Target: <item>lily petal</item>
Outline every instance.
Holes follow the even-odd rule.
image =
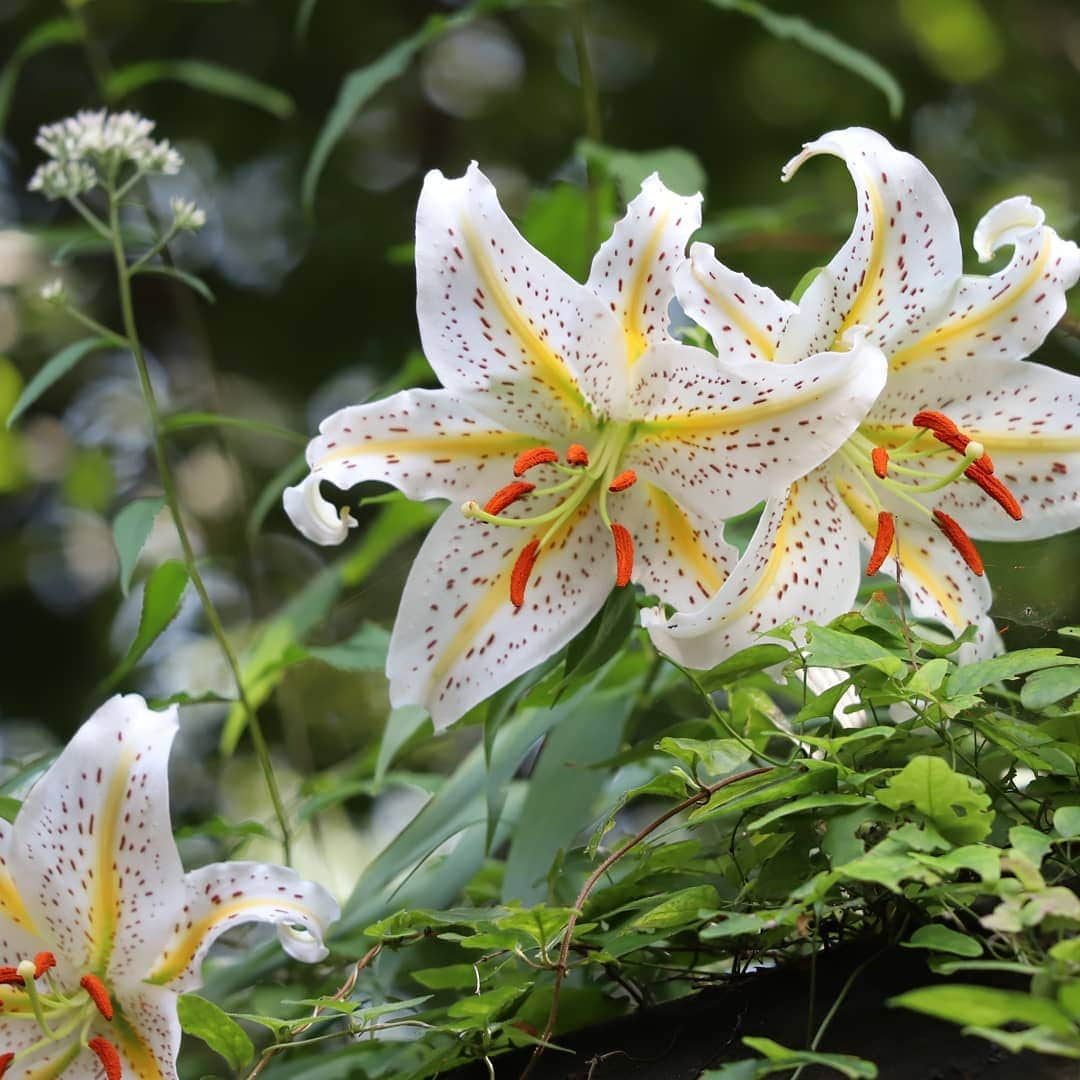
[[[975,232],[975,246],[981,261],[987,261],[999,248],[1011,244],[1014,248],[1009,264],[995,275],[964,275],[954,300],[931,331],[895,351],[889,361],[894,372],[912,368],[912,378],[925,378],[936,365],[959,368],[972,366],[986,359],[1024,358],[1036,350],[1065,311],[1065,292],[1080,279],[1080,249],[1072,242],[1061,239],[1053,229],[1043,224],[1044,212],[1026,197],[1014,197],[996,205],[982,218]]]
[[[184,878],[185,904],[181,917],[169,929],[167,943],[153,962],[147,981],[179,992],[201,986],[200,965],[211,944],[225,931],[245,923],[264,922],[276,924],[282,947],[292,956],[305,962],[316,962],[328,955],[323,940],[328,927],[341,915],[337,904],[323,886],[301,879],[294,871],[280,866],[250,862],[233,862],[208,865],[190,873]]]
[[[1025,515],[1021,521],[1013,521],[973,483],[962,479],[935,494],[935,505],[957,518],[976,539],[1005,540],[1037,539],[1080,527],[1080,378],[1031,362],[988,356],[964,362],[912,364],[891,375],[888,386],[863,427],[866,434],[885,443],[902,441],[915,432],[908,422],[922,408],[942,408],[966,435],[982,443],[994,463],[995,473],[1018,499]],[[938,458],[925,468],[944,469],[947,464]]]
[[[494,188],[474,163],[463,178],[449,180],[436,170],[427,174],[417,210],[416,248],[418,321],[425,354],[445,387],[499,424],[546,438],[577,430],[587,423],[590,404],[609,416],[621,415],[625,401],[626,367],[614,361],[623,352],[623,334],[606,303],[530,246],[500,208]]]
[[[389,482],[412,499],[448,498],[457,501],[489,495],[509,476],[514,457],[522,450],[539,444],[536,438],[506,430],[443,390],[408,390],[379,401],[339,410],[320,423],[320,434],[308,444],[307,459],[312,473],[299,485],[285,490],[284,507],[296,527],[308,538],[320,544],[340,544],[356,521],[329,503],[319,491],[320,481],[327,480],[343,491],[366,479]]]
[[[780,298],[771,289],[757,285],[744,275],[730,269],[717,259],[711,245],[698,242],[691,246],[689,259],[678,266],[675,273],[678,300],[688,316],[708,331],[720,356],[731,361],[773,359],[783,330],[788,320],[798,309],[794,303]]]
[[[641,192],[628,204],[626,216],[616,224],[612,235],[598,251],[593,260],[587,287],[604,301],[616,316],[623,330],[627,363],[631,368],[651,344],[670,341],[668,307],[675,293],[674,276],[684,260],[687,241],[701,223],[701,195],[686,197],[673,193],[654,173],[643,182]]]
[[[519,553],[532,540],[542,536],[544,530],[487,525],[464,518],[456,507],[449,508],[432,527],[407,580],[391,638],[387,668],[393,705],[420,704],[429,709],[437,730],[447,726],[501,687],[553,654],[584,628],[603,603],[614,583],[616,564],[609,533],[591,501],[581,507],[562,534],[541,549],[527,587],[523,606],[515,609],[510,600],[510,577]]]
[[[957,634],[971,624],[982,627],[991,599],[990,587],[985,577],[975,575],[941,532],[926,519],[913,513],[908,504],[882,490],[879,494],[884,509],[894,514],[896,521],[896,538],[891,552],[882,565],[880,573],[896,579],[898,555],[900,566],[899,582],[908,597],[912,614],[917,618],[940,622]],[[870,502],[857,474],[846,463],[832,462],[833,485],[860,532],[864,548],[871,548],[877,525],[878,507]]]
[[[14,880],[37,884],[22,896],[34,922],[56,952],[76,971],[98,973],[108,984],[145,973],[183,902],[183,873],[170,825],[166,762],[177,727],[177,709],[153,713],[138,695],[116,696],[104,703],[78,731],[46,773],[31,789],[17,817],[9,863]]]
[[[701,609],[691,613],[677,612],[670,620],[657,610],[643,612],[643,620],[656,647],[686,666],[706,670],[732,653],[757,642],[761,635],[790,619],[827,621],[849,609],[856,598],[860,575],[858,539],[832,486],[826,468],[820,468],[791,486],[784,494],[768,501],[748,548],[719,592]]]
[[[5,821],[0,821],[0,963],[16,967],[22,959],[31,959],[40,951],[51,948],[39,934],[12,875],[10,865],[13,838],[13,826]],[[0,1014],[11,1006],[4,998],[5,987],[0,993]]]
[[[850,238],[802,295],[798,312],[787,324],[777,359],[788,361],[827,349],[844,331],[860,323],[868,328],[868,340],[888,353],[905,346],[935,324],[948,305],[962,270],[962,251],[955,215],[935,178],[918,159],[893,147],[885,138],[869,129],[853,127],[829,133],[810,143],[786,165],[781,176],[788,182],[805,161],[822,153],[832,154],[844,160],[858,191],[858,212]]]
[[[651,482],[662,487],[705,518],[714,520],[743,512],[808,473],[838,449],[855,430],[885,383],[886,365],[883,355],[855,330],[848,351],[822,354],[792,365],[750,361],[732,363],[688,346],[655,346],[636,369],[630,404],[639,420],[635,441],[625,463]]]
[[[696,611],[722,586],[738,559],[738,551],[724,540],[722,526],[683,507],[661,487],[642,481],[609,503],[609,512],[629,527],[634,543],[634,580],[650,593],[681,611]]]
[[[177,1080],[176,1064],[181,1041],[181,1031],[177,1010],[177,995],[175,991],[143,983],[134,988],[127,987],[116,991],[115,1000],[118,1010],[111,1024],[100,1028],[100,1033],[116,1047],[123,1064],[123,1075],[141,1080]],[[93,1075],[101,1074],[99,1066]]]

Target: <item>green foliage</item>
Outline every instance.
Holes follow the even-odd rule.
[[[106,347],[113,343],[104,338],[95,336],[86,338],[68,345],[46,362],[25,387],[6,418],[6,425],[10,429],[23,413],[48,390],[68,373],[84,358],[92,352]]]
[[[180,1023],[184,1032],[202,1040],[213,1050],[222,1056],[233,1070],[243,1069],[254,1057],[254,1048],[251,1040],[242,1027],[215,1004],[195,994],[185,994],[180,997],[178,1004]]]
[[[133,500],[121,509],[113,521],[113,534],[120,562],[119,579],[123,594],[127,595],[138,557],[149,536],[155,520],[165,504],[164,498],[159,496]]]

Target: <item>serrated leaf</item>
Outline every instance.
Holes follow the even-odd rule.
[[[73,343],[63,349],[46,362],[26,385],[7,417],[6,425],[9,430],[21,415],[50,388],[77,365],[84,357],[97,350],[114,344],[103,337],[89,337]]]
[[[189,580],[188,570],[184,564],[174,559],[158,565],[149,576],[144,587],[141,616],[137,633],[125,657],[102,684],[103,690],[113,687],[132,670],[146,651],[173,620],[179,612],[183,595]]]
[[[133,500],[120,510],[113,522],[113,535],[120,562],[119,580],[123,596],[128,594],[131,580],[139,555],[152,529],[155,519],[165,505],[164,497],[159,496]]]
[[[880,803],[894,810],[910,805],[931,820],[945,837],[955,843],[970,843],[982,840],[990,833],[994,818],[990,799],[984,791],[977,789],[972,778],[954,772],[943,759],[918,755],[898,774],[890,778],[886,786],[873,793]]]
[[[719,902],[719,898],[716,888],[710,884],[686,887],[668,896],[659,904],[651,908],[633,920],[632,927],[639,930],[669,930],[689,925],[700,921],[699,913],[713,911]]]
[[[882,92],[888,103],[890,114],[894,120],[901,115],[904,101],[903,91],[898,81],[882,64],[866,53],[844,42],[830,33],[816,27],[800,16],[780,14],[752,0],[708,0],[714,7],[743,14],[757,21],[768,33],[781,40],[791,40],[865,80]]]
[[[952,674],[947,681],[947,692],[950,697],[972,694],[991,684],[1042,669],[1080,665],[1080,658],[1064,656],[1058,648],[1034,648],[1021,650],[965,665]]]
[[[191,88],[249,104],[283,119],[295,113],[295,104],[288,95],[245,74],[219,64],[199,59],[163,59],[139,61],[113,71],[106,81],[105,96],[111,100],[122,98],[147,85],[158,82],[178,82]]]
[[[930,924],[918,928],[906,942],[902,942],[903,947],[923,949],[971,958],[982,955],[983,949],[981,944],[973,937],[937,924]]]
[[[240,1025],[215,1004],[197,995],[188,993],[180,995],[177,1001],[177,1009],[181,1027],[185,1033],[200,1039],[225,1059],[233,1070],[241,1070],[250,1062],[254,1054],[252,1041]]]

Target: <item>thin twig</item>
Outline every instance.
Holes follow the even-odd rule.
[[[563,935],[558,962],[556,966],[551,1007],[544,1030],[529,1062],[521,1076],[521,1080],[526,1080],[543,1052],[545,1043],[549,1043],[557,1022],[560,992],[567,969],[567,961],[576,924],[586,902],[600,880],[610,868],[669,820],[693,806],[708,802],[717,791],[739,781],[772,771],[773,766],[762,766],[735,775],[703,787],[652,821],[603,861],[586,880],[576,899]]]

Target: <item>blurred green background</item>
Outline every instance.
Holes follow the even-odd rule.
[[[472,158],[492,177],[510,214],[519,217],[558,180],[583,185],[586,170],[574,151],[585,125],[574,45],[572,4],[529,6],[480,18],[431,42],[352,120],[321,175],[312,215],[301,206],[300,178],[344,78],[453,5],[405,0],[201,0],[96,0],[67,7],[51,0],[0,0],[0,60],[21,59],[34,28],[61,16],[83,20],[86,40],[25,57],[11,96],[0,167],[0,412],[7,412],[21,384],[78,331],[37,299],[59,260],[74,295],[106,323],[116,318],[108,260],[68,244],[79,237],[70,210],[26,193],[38,125],[104,102],[144,112],[184,152],[189,168],[155,190],[152,209],[179,191],[207,210],[208,228],[173,249],[177,263],[205,277],[217,297],[210,305],[165,280],[140,282],[135,303],[163,397],[172,409],[211,409],[309,433],[331,409],[361,399],[394,378],[417,347],[410,245],[415,202],[426,169],[458,175]],[[880,89],[801,45],[772,35],[735,5],[695,0],[598,0],[581,6],[601,100],[602,142],[625,151],[685,148],[707,175],[704,234],[726,262],[787,294],[808,268],[825,262],[849,227],[855,203],[842,165],[817,161],[786,188],[779,168],[806,141],[836,126],[869,125],[924,159],[951,197],[967,239],[982,212],[1007,194],[1029,193],[1063,235],[1077,236],[1080,165],[1080,7],[1068,0],[896,0],[774,4],[772,11],[801,16],[884,65],[904,89],[903,112],[894,119]],[[12,434],[0,432],[0,560],[4,637],[0,716],[6,757],[34,744],[39,720],[60,737],[72,731],[100,698],[99,684],[135,633],[139,596],[120,597],[109,522],[125,501],[156,488],[142,407],[128,359],[102,352],[45,396]],[[200,429],[176,437],[174,463],[216,598],[238,643],[338,553],[315,549],[293,533],[276,503],[258,531],[245,528],[249,513],[268,481],[294,458],[299,446],[285,439]],[[385,683],[309,664],[288,676],[265,713],[273,736],[301,769],[327,765],[377,734],[386,712]],[[986,546],[999,626],[1011,645],[1062,644],[1052,629],[1080,621],[1075,535],[1037,544]],[[151,695],[228,686],[193,602],[149,655],[135,684]],[[276,111],[160,80],[119,96],[116,74],[138,61],[189,58],[215,62],[280,90]],[[346,591],[323,637],[333,641],[366,617],[389,623],[413,549],[397,547],[362,587]],[[1040,361],[1080,371],[1080,304],[1074,296],[1069,316],[1039,352]],[[151,537],[145,567],[173,553],[175,541],[162,526]],[[192,729],[212,746],[219,711]],[[585,238],[560,236],[550,242],[579,246],[584,273]]]

